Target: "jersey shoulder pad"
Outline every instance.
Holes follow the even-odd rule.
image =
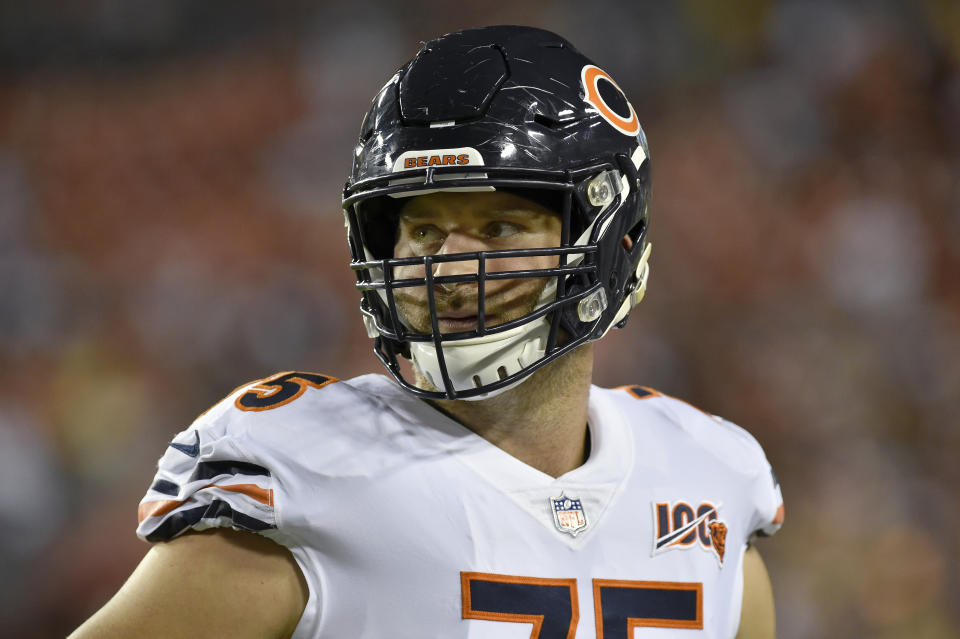
[[[771,535],[781,527],[784,516],[783,499],[779,483],[762,447],[753,435],[743,428],[721,417],[706,412],[682,400],[644,386],[630,385],[615,389],[623,392],[622,396],[642,401],[671,423],[672,427],[683,430],[691,439],[693,444],[707,451],[733,471],[746,476],[750,500],[753,504],[754,510],[750,529],[752,534]]]
[[[630,407],[629,398],[641,401],[643,406],[653,411],[673,429],[683,431],[688,437],[689,444],[702,448],[739,472],[752,474],[760,471],[767,462],[761,446],[749,432],[733,423],[696,407],[682,400],[645,386],[631,385],[617,388],[622,401],[626,401],[627,411]]]
[[[138,509],[138,536],[147,541],[161,541],[171,539],[190,529],[199,530],[216,527],[228,527],[267,534],[277,529],[274,505],[278,487],[276,474],[283,470],[280,456],[274,454],[286,434],[259,427],[264,420],[263,411],[288,406],[312,389],[320,389],[339,381],[331,376],[299,372],[283,372],[239,387],[195,420],[191,426],[173,437],[159,461],[156,474]]]

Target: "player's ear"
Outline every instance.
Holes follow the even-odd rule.
[[[630,235],[625,235],[622,239],[622,244],[625,249],[630,252],[633,246],[633,240],[628,236]]]

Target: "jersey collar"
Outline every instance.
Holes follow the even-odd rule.
[[[583,465],[555,478],[538,470],[507,453],[423,401],[406,394],[392,380],[382,379],[396,390],[390,393],[389,407],[446,453],[557,533],[572,546],[583,545],[590,537],[589,533],[619,496],[634,465],[635,448],[632,435],[627,424],[605,389],[591,386],[588,404],[588,423],[591,439],[590,456]],[[590,524],[587,531],[575,538],[555,531],[549,500],[562,494],[581,500]]]

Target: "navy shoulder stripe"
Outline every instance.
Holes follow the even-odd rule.
[[[216,461],[211,461],[201,462],[197,464],[194,471],[191,476],[190,480],[193,481],[204,479],[210,479],[222,475],[240,475],[263,476],[271,476],[270,471],[262,466],[252,463],[234,460],[220,460]]]
[[[171,514],[151,533],[145,539],[150,542],[168,541],[204,519],[218,519],[222,517],[229,517],[234,527],[244,530],[255,532],[276,528],[275,526],[235,510],[226,502],[221,500],[213,500],[210,504],[186,510],[178,511]]]
[[[150,488],[154,491],[173,496],[177,495],[179,491],[179,486],[173,482],[162,479],[158,479]]]

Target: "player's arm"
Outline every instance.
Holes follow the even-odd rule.
[[[300,570],[289,550],[257,534],[218,529],[201,533],[188,533],[171,541],[154,545],[128,580],[107,604],[71,635],[69,639],[152,637],[192,637],[271,638],[290,637],[307,602],[308,590]]]
[[[744,581],[743,597],[740,624],[736,639],[775,639],[775,615],[773,594],[769,576],[764,563],[759,553],[754,546],[750,546],[745,553],[743,561]]]

